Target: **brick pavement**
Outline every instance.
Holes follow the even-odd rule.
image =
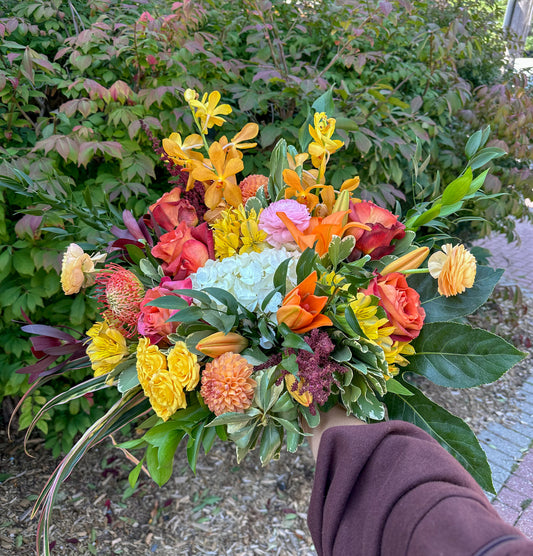
[[[495,497],[488,495],[492,500],[493,505],[504,519],[515,526],[528,536],[533,539],[533,368],[531,375],[516,395],[519,416],[516,421],[503,424],[491,423],[478,436],[481,444],[486,453],[493,472],[494,487],[497,493]],[[533,288],[530,277],[533,276],[533,225],[526,223],[517,223],[517,230],[521,241],[509,245],[504,236],[495,234],[475,243],[490,250],[492,254],[490,261],[491,265],[497,268],[504,268],[505,272],[500,283],[511,285],[518,284],[525,295],[533,297]]]

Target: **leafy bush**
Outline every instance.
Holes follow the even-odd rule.
[[[503,42],[492,21],[496,3],[448,2],[436,7],[431,2],[402,0],[345,4],[338,2],[243,0],[222,4],[211,1],[121,3],[115,0],[72,1],[66,4],[60,0],[7,1],[0,25],[0,145],[0,175],[13,176],[13,167],[27,173],[36,185],[47,190],[51,201],[67,196],[72,210],[46,210],[42,221],[30,214],[37,200],[4,190],[0,228],[0,277],[4,285],[0,300],[3,313],[0,327],[7,349],[0,357],[0,396],[21,394],[26,388],[23,375],[13,373],[30,354],[13,321],[22,319],[21,310],[35,321],[70,325],[83,332],[94,315],[94,304],[83,305],[60,294],[57,274],[60,252],[88,223],[82,211],[104,206],[116,220],[125,207],[140,215],[166,188],[168,178],[142,127],[143,121],[158,138],[189,128],[190,120],[180,95],[186,87],[218,90],[240,108],[228,129],[228,137],[247,121],[256,121],[262,128],[259,153],[246,163],[245,173],[265,173],[272,147],[279,138],[304,140],[311,104],[330,88],[335,102],[326,108],[337,117],[337,128],[345,145],[333,183],[359,172],[367,197],[407,213],[416,204],[433,202],[466,164],[461,155],[468,138],[478,128],[489,124],[510,150],[511,157],[493,161],[493,172],[501,183],[498,201],[492,201],[500,229],[512,234],[514,216],[523,216],[520,200],[531,185],[529,154],[514,145],[529,140],[530,128],[504,125],[502,118],[520,109],[529,122],[531,107],[524,88],[512,83],[496,87],[503,65]],[[105,245],[110,238],[101,230],[87,230],[88,248]],[[412,156],[421,154],[425,175],[412,179]],[[515,156],[520,158],[522,182],[515,179]],[[478,233],[487,233],[495,222],[478,223]]]

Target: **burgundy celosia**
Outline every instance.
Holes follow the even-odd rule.
[[[297,354],[298,374],[299,381],[302,385],[301,390],[303,392],[308,391],[313,397],[313,401],[320,405],[325,404],[331,393],[331,388],[334,383],[339,384],[334,374],[337,373],[344,374],[348,369],[330,358],[335,346],[326,332],[314,329],[310,335],[303,337],[307,344],[313,349],[313,353],[303,350],[299,350]]]

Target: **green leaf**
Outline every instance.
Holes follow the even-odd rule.
[[[25,250],[17,250],[13,255],[13,265],[15,269],[19,274],[28,276],[33,274],[35,271],[35,266],[33,261],[29,250],[23,249]]]
[[[455,388],[466,388],[494,382],[514,365],[523,359],[525,355],[500,337],[481,329],[475,329],[468,325],[449,322],[437,322],[424,325],[419,336],[411,343],[416,353],[409,356],[409,364],[405,369],[426,377],[437,385]]]
[[[280,292],[282,296],[285,296],[286,290],[286,283],[288,267],[292,260],[292,258],[287,258],[279,265],[274,274],[273,281],[273,285],[276,290]]]
[[[372,146],[371,142],[366,135],[359,131],[355,131],[353,134],[354,141],[358,150],[364,154],[368,152]]]
[[[418,216],[414,216],[409,219],[406,223],[406,227],[410,229],[415,230],[424,225],[428,223],[432,220],[439,216],[442,206],[439,202],[432,207]]]
[[[174,421],[166,421],[168,422],[159,423],[154,426],[148,431],[143,435],[142,440],[148,443],[153,446],[160,447],[165,444],[169,436],[179,429],[179,424]]]
[[[282,439],[279,431],[274,424],[269,423],[265,428],[261,438],[259,453],[261,463],[264,465],[276,458],[280,450]]]
[[[221,425],[240,424],[244,424],[251,420],[253,417],[246,414],[246,413],[228,412],[217,417],[211,421],[205,426],[209,427],[213,427]]]
[[[385,400],[388,410],[389,418],[393,420],[402,420],[412,423],[426,431],[442,445],[449,453],[455,457],[474,478],[484,490],[495,493],[492,482],[491,471],[486,456],[479,444],[477,439],[466,423],[431,401],[413,386],[409,384],[409,389],[413,395],[409,397],[393,394],[387,394]]]
[[[493,291],[504,271],[500,269],[495,270],[487,266],[478,266],[473,286],[461,294],[454,296],[446,297],[438,294],[438,281],[427,274],[412,275],[408,277],[409,286],[413,288],[419,293],[423,307],[426,313],[425,325],[432,322],[440,322],[452,320],[471,314],[485,303]]]
[[[312,248],[307,248],[302,254],[298,260],[296,267],[296,272],[298,284],[306,278],[312,273],[315,268],[315,265],[317,257],[316,252]]]
[[[453,205],[463,199],[463,198],[467,193],[470,187],[473,177],[472,170],[469,166],[464,174],[451,182],[445,189],[442,196],[442,205]]]
[[[196,465],[200,447],[202,442],[203,435],[205,427],[205,423],[203,420],[191,433],[188,440],[186,449],[188,462],[193,472],[197,471],[196,470]]]
[[[139,263],[142,259],[146,258],[146,256],[142,249],[141,250],[138,246],[131,244],[126,244],[126,249],[128,253],[134,264],[139,264]]]
[[[405,396],[411,396],[414,394],[404,386],[397,380],[392,378],[386,381],[387,392],[388,392]]]
[[[504,156],[508,154],[502,149],[494,147],[486,147],[479,152],[470,162],[470,167],[474,170],[479,168],[483,166],[492,160]]]
[[[117,388],[120,393],[124,393],[137,386],[140,384],[137,373],[136,364],[134,363],[129,367],[127,368],[119,375]]]
[[[291,333],[286,334],[283,341],[282,346],[286,348],[291,348],[304,350],[313,353],[312,349],[306,341],[302,337],[295,333],[289,332]]]
[[[344,315],[346,322],[355,335],[359,336],[365,336],[363,331],[360,326],[358,322],[352,307],[348,305],[345,310],[345,314]]]
[[[474,156],[480,147],[483,134],[482,130],[478,130],[470,136],[465,147],[465,154],[469,160]]]
[[[141,460],[132,470],[129,474],[128,477],[128,481],[131,488],[134,488],[138,480],[139,475],[141,470],[142,470],[143,461]]]
[[[200,307],[191,306],[183,309],[168,319],[167,322],[180,322],[185,323],[198,321],[202,319],[204,312]]]
[[[260,143],[263,148],[270,146],[281,134],[283,130],[279,124],[269,124],[261,128],[260,139]]]
[[[486,169],[486,170],[476,177],[472,182],[466,195],[465,194],[465,198],[467,198],[473,195],[483,186],[485,180],[487,175],[488,175],[489,169]]]
[[[332,265],[335,267],[342,261],[346,259],[350,254],[352,252],[355,245],[355,237],[349,235],[342,239],[337,236],[333,236],[332,240],[328,249],[328,253],[327,254]]]
[[[171,291],[175,294],[181,295],[193,298],[202,303],[208,306],[212,306],[212,301],[208,294],[204,293],[203,291],[184,289],[178,289]]]
[[[299,410],[305,419],[310,428],[314,428],[318,426],[320,422],[320,412],[316,410],[315,414],[312,414],[308,407],[300,406]]]
[[[237,301],[233,295],[225,290],[217,287],[208,287],[203,290],[222,304],[228,309],[229,313],[235,315],[238,313],[239,305]]]
[[[160,308],[164,308],[174,310],[179,310],[184,309],[190,307],[186,300],[176,295],[166,295],[155,299],[147,303],[146,302],[146,306],[152,306]]]

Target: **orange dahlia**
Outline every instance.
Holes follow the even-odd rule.
[[[438,292],[447,297],[463,293],[465,289],[473,286],[476,274],[476,258],[462,245],[451,246],[451,244],[447,244],[442,247],[442,250],[432,254],[428,261],[428,269],[432,277],[438,279]]]
[[[202,375],[201,395],[211,411],[217,416],[227,412],[242,412],[251,406],[256,382],[251,377],[253,366],[247,362],[245,358],[232,352],[227,352],[207,363]]]
[[[105,308],[102,315],[111,325],[125,331],[127,337],[132,336],[136,329],[141,303],[144,297],[144,287],[140,281],[134,273],[115,264],[108,264],[106,269],[97,275],[96,279],[98,296],[98,300]]]
[[[268,177],[263,175],[255,174],[254,175],[250,175],[243,179],[239,185],[240,190],[241,188],[242,199],[242,203],[245,204],[248,199],[256,195],[256,193],[260,187],[263,187],[264,191],[266,197],[268,197]]]

